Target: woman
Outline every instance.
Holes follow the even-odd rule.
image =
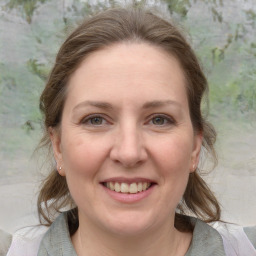
[[[215,197],[198,173],[200,153],[202,148],[215,159],[214,145],[216,135],[212,126],[203,118],[200,107],[202,98],[207,90],[207,81],[191,48],[179,31],[173,25],[149,12],[139,9],[123,9],[119,8],[105,11],[84,21],[68,38],[62,46],[57,56],[56,61],[40,100],[40,106],[45,118],[45,133],[42,143],[52,147],[56,164],[43,185],[38,200],[38,209],[42,222],[46,221],[51,226],[44,236],[38,236],[29,255],[157,255],[234,255],[224,237],[206,223],[220,220],[220,207]],[[243,246],[247,242],[249,255],[256,255],[252,243],[244,234]],[[57,212],[64,208],[67,210],[55,218]],[[10,247],[9,255],[15,255]],[[186,216],[193,214],[196,218]]]

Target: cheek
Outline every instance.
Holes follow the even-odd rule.
[[[154,150],[158,164],[162,166],[162,170],[164,171],[166,175],[173,175],[182,176],[182,173],[186,173],[189,172],[190,160],[191,162],[192,147],[191,140],[187,138],[184,135],[183,137],[179,136],[172,136],[175,137],[164,141]]]
[[[74,136],[70,136],[65,138],[63,145],[63,150],[62,154],[63,158],[64,166],[67,172],[75,175],[89,176],[94,175],[97,171],[101,162],[104,160],[107,150],[95,141],[82,135],[78,135]]]
[[[182,197],[187,185],[188,180],[189,176],[189,170],[191,158],[191,144],[186,142],[190,141],[183,138],[178,138],[171,140],[163,142],[159,148],[155,149],[155,153],[158,169],[160,173],[161,178],[161,182],[165,191],[166,197],[166,204],[171,204],[171,208],[176,207]]]
[[[63,140],[63,150],[62,152],[64,169],[69,189],[73,199],[78,206],[82,206],[86,205],[87,210],[92,207],[91,202],[96,200],[95,195],[94,187],[97,182],[96,175],[100,172],[101,166],[104,161],[105,157],[105,150],[103,147],[99,147],[98,143],[85,136],[80,134],[81,135],[74,135],[66,136]]]

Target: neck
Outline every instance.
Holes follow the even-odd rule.
[[[182,233],[175,229],[173,224],[167,225],[166,224],[157,229],[148,230],[143,233],[130,235],[113,234],[92,226],[90,225],[84,225],[80,221],[80,225],[77,231],[72,238],[73,243],[78,256],[86,256],[90,255],[99,256],[126,256],[130,255],[137,256],[151,256],[155,255],[162,256],[184,256],[188,249],[192,238],[192,233]]]

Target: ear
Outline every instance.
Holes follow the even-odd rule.
[[[190,171],[191,173],[195,171],[199,163],[200,154],[202,143],[203,137],[202,132],[199,132],[194,135],[194,142],[193,149],[191,157]]]
[[[65,174],[63,166],[62,152],[61,147],[61,137],[59,129],[51,127],[49,127],[48,132],[49,132],[52,145],[54,156],[56,163],[56,168],[60,175],[65,176]],[[61,170],[60,168],[61,166]]]

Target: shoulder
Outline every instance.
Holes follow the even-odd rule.
[[[256,256],[256,227],[247,228],[243,228],[243,227],[238,225],[220,222],[215,222],[212,226],[219,232],[222,237],[224,245],[225,250],[227,255],[241,255]]]
[[[195,256],[193,255],[200,256],[226,256],[223,243],[222,238],[218,231],[206,223],[198,219],[191,217],[191,221],[194,227],[193,236],[190,247],[186,255],[187,256]]]
[[[41,225],[39,226],[35,226],[23,228],[15,232],[12,238],[12,241],[10,247],[6,256],[25,256],[29,255],[32,256],[36,256],[37,254],[40,243],[44,235],[48,229],[47,227]]]
[[[69,219],[69,213],[71,212],[62,212],[56,219],[45,234],[40,244],[40,246],[38,252],[38,256],[60,256],[64,255],[62,252],[65,251],[65,255],[71,256],[77,256],[70,238]]]
[[[256,250],[256,226],[252,226],[250,227],[244,227],[244,231],[249,239],[253,245]]]
[[[66,214],[63,213],[58,216],[51,226],[47,227],[42,225],[33,226],[21,229],[14,233],[12,240],[11,245],[6,256],[23,256],[50,255],[54,256],[61,255],[59,251],[59,247],[64,248],[60,245],[69,238],[68,225]],[[70,253],[66,255],[71,255]],[[65,237],[65,239],[62,238]]]
[[[208,224],[200,220],[195,218],[191,218],[191,221],[194,226],[193,236],[191,244],[186,256],[235,256],[233,255],[242,256],[256,256],[255,241],[256,243],[256,227],[252,227],[244,228],[237,225],[220,222],[216,222]]]
[[[2,230],[0,230],[0,255],[6,255],[7,252],[11,244],[12,240],[12,235]]]

